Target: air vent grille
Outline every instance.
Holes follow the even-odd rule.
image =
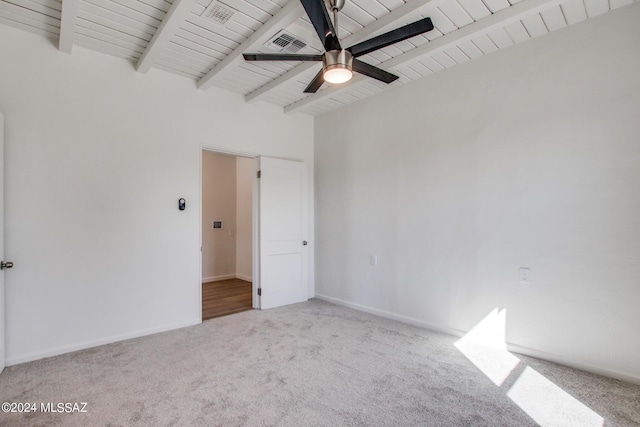
[[[217,1],[213,1],[205,11],[203,17],[222,25],[226,24],[233,15],[234,15],[235,11],[222,3]]]
[[[307,46],[307,43],[301,40],[295,36],[290,34],[283,31],[281,31],[265,44],[268,47],[274,50],[281,52],[292,53],[296,53],[303,49]]]

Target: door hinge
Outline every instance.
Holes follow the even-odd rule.
[[[261,170],[257,171],[257,177],[258,179],[261,178],[261,171],[259,171]]]
[[[261,296],[261,288],[258,288],[257,290],[258,296]]]

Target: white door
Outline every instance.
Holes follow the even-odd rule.
[[[4,222],[3,191],[4,187],[3,182],[3,170],[4,162],[3,158],[4,150],[4,117],[0,112],[0,261],[4,260]],[[0,273],[0,372],[4,369],[5,365],[5,297],[4,274],[4,268]]]
[[[260,162],[259,196],[260,264],[260,308],[264,309],[306,301],[308,297],[307,281],[308,261],[307,232],[308,228],[307,209],[308,204],[306,166],[303,162],[261,157]]]

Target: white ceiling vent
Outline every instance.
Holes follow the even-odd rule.
[[[295,36],[282,30],[269,40],[265,45],[271,49],[281,52],[292,53],[297,53],[308,45],[308,44],[296,36]]]
[[[203,17],[222,25],[226,24],[235,12],[232,8],[218,1],[213,1],[206,9],[203,14]]]

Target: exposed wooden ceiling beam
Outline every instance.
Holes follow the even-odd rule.
[[[348,47],[381,33],[389,27],[395,25],[404,20],[407,15],[413,13],[422,8],[427,9],[436,7],[445,0],[411,0],[378,19],[347,37],[340,41],[343,47]],[[277,88],[282,84],[296,77],[315,65],[312,63],[302,63],[273,80],[245,96],[245,102],[252,102],[258,100],[269,92]]]
[[[229,65],[242,60],[241,55],[257,45],[263,44],[279,30],[288,26],[300,18],[303,14],[304,10],[301,4],[298,0],[290,0],[284,7],[274,15],[248,38],[221,61],[197,82],[197,87],[201,89],[205,89],[211,86],[217,78],[219,78],[223,71],[230,69]]]
[[[169,42],[171,38],[178,30],[185,20],[195,4],[195,0],[174,0],[171,6],[167,12],[162,22],[154,34],[147,46],[144,52],[138,61],[136,68],[138,72],[145,73],[151,68]]]
[[[62,0],[59,42],[59,50],[67,53],[71,53],[73,44],[77,14],[78,10],[79,0]]]
[[[387,70],[391,70],[400,65],[418,58],[440,52],[447,49],[496,29],[505,27],[514,22],[560,4],[566,0],[524,0],[516,4],[459,29],[376,65],[377,67]],[[290,113],[322,100],[365,80],[363,79],[354,79],[347,83],[339,86],[333,86],[311,95],[284,107],[285,113]]]
[[[253,102],[259,99],[269,92],[277,88],[281,85],[303,73],[314,66],[318,67],[317,63],[311,62],[303,62],[290,70],[279,76],[275,79],[246,95],[245,96],[245,102]]]

